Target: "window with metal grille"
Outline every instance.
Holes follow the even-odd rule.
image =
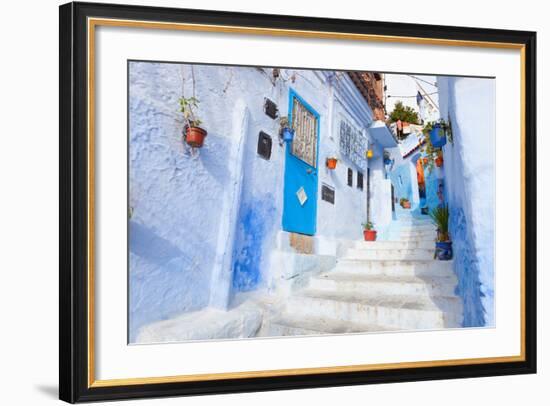
[[[357,174],[357,188],[361,190],[363,190],[364,186],[364,177],[362,172],[358,171]]]
[[[295,133],[292,145],[292,154],[313,167],[316,167],[318,127],[316,116],[309,110],[296,98],[294,98],[292,112],[292,123]]]
[[[353,186],[353,170],[350,168],[348,168],[347,177],[347,185],[351,187]]]

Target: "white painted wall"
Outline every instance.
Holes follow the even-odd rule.
[[[494,280],[495,274],[494,261],[495,213],[496,208],[495,193],[495,150],[496,146],[495,121],[495,79],[489,79],[438,77],[441,112],[443,118],[450,117],[453,128],[454,145],[448,142],[444,149],[444,170],[447,196],[451,215],[450,229],[455,253],[455,270],[458,274],[460,292],[465,302],[465,324],[470,325],[494,325]]]
[[[131,339],[143,324],[207,306],[227,308],[233,292],[257,289],[265,285],[270,259],[281,225],[283,207],[284,145],[279,144],[278,135],[279,123],[263,113],[264,97],[277,103],[281,115],[288,115],[288,96],[290,86],[320,114],[318,183],[317,237],[327,239],[362,239],[361,223],[366,222],[366,169],[363,190],[357,188],[357,167],[339,152],[339,123],[343,118],[365,133],[373,114],[346,74],[330,79],[324,72],[281,70],[279,78],[275,79],[271,69],[133,62],[130,66],[130,204],[132,208],[130,223],[130,325]],[[203,149],[193,151],[182,141],[183,121],[178,110],[178,97],[193,95],[200,100],[198,113],[208,134]],[[372,220],[381,227],[388,221],[391,204],[384,176],[381,147],[374,145],[375,157],[367,163],[371,168]],[[257,153],[257,143],[260,130],[272,136],[273,145],[270,160],[261,159]],[[336,190],[335,205],[321,200],[321,188],[324,183]],[[332,155],[341,157],[336,170],[330,172],[325,165],[325,158]],[[353,169],[353,186],[347,186],[347,168]]]

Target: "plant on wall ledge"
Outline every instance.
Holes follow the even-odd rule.
[[[287,116],[282,116],[279,120],[280,129],[279,130],[280,137],[281,137],[283,141],[289,143],[293,141],[294,137],[294,129]]]
[[[449,210],[447,205],[443,206],[440,206],[434,209],[430,212],[430,216],[437,229],[437,239],[436,244],[435,257],[440,260],[451,260],[453,255],[452,248],[452,243],[450,239],[449,228]]]
[[[197,98],[193,97],[188,98],[182,97],[179,100],[180,110],[183,114],[185,123],[184,132],[184,139],[188,145],[194,148],[200,148],[204,145],[204,140],[207,135],[207,131],[200,126],[203,122],[197,117],[196,111],[200,102]]]
[[[442,119],[441,119],[427,123],[424,127],[423,132],[426,136],[426,139],[429,139],[433,147],[440,148],[444,146],[447,142],[448,139],[451,144],[453,144],[453,140],[452,127],[449,121]]]
[[[377,231],[373,229],[374,225],[370,220],[362,224],[363,229],[364,239],[366,241],[376,241]]]

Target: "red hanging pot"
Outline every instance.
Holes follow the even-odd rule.
[[[199,127],[186,127],[185,140],[187,144],[194,148],[200,148],[203,146],[205,137],[207,136],[207,131]]]
[[[326,161],[326,165],[328,169],[332,170],[336,169],[337,163],[337,159],[335,158],[327,158]]]

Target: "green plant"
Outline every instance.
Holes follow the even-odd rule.
[[[390,114],[390,118],[393,122],[397,122],[399,120],[413,124],[419,124],[419,120],[418,113],[412,108],[408,106],[404,106],[402,102],[398,101],[395,105],[394,110]]]
[[[291,129],[291,130],[293,129],[293,125],[290,122],[287,116],[284,116],[279,119],[279,122],[281,130],[285,128]]]
[[[197,127],[201,125],[202,121],[197,117],[196,111],[200,102],[197,98],[193,97],[186,98],[184,97],[179,98],[180,110],[183,114],[185,122],[188,127]]]
[[[401,200],[399,201],[401,205],[404,203],[409,202],[409,199],[403,197],[399,199]]]
[[[365,231],[366,230],[372,230],[374,228],[374,224],[370,221],[366,221],[368,222],[362,223],[362,226]]]
[[[434,148],[430,138],[429,136],[426,136],[424,140],[424,144],[422,150],[426,156],[422,157],[427,159],[427,164],[426,166],[430,169],[428,170],[432,171],[435,165],[435,159],[437,156],[437,152],[436,148]]]
[[[449,212],[448,205],[444,205],[446,206],[441,206],[433,209],[429,214],[433,222],[438,228],[438,241],[443,242],[450,241],[449,231],[448,227],[449,223]]]

